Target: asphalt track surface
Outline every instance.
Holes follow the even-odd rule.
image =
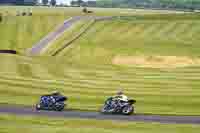
[[[7,114],[24,115],[28,115],[45,116],[52,117],[71,118],[91,119],[102,120],[116,120],[125,121],[144,122],[153,122],[164,123],[183,124],[200,124],[200,116],[178,116],[162,115],[138,114],[134,114],[129,116],[121,115],[113,115],[103,114],[99,112],[91,112],[72,110],[66,110],[62,112],[46,111],[37,111],[33,108],[29,107],[9,106],[0,106],[0,113],[3,114]]]
[[[38,43],[34,44],[32,48],[28,49],[27,54],[30,55],[36,55],[40,54],[41,51],[52,41],[59,37],[59,35],[60,35],[66,31],[64,30],[66,30],[72,26],[73,24],[81,19],[81,17],[77,16],[78,17],[73,17],[63,22],[63,24],[59,25],[57,29],[56,27],[56,30],[50,33],[40,40]]]

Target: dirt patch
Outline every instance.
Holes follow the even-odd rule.
[[[200,58],[192,58],[184,56],[180,57],[176,56],[117,56],[113,59],[112,63],[116,65],[121,65],[134,66],[143,67],[160,68],[175,68],[180,67],[195,66],[200,65]]]

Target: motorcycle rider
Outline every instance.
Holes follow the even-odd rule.
[[[56,103],[56,97],[60,96],[62,94],[60,92],[56,90],[57,91],[53,91],[50,95],[50,98],[53,103]]]
[[[128,102],[128,97],[124,94],[122,90],[119,90],[116,95],[112,97],[113,101],[118,102],[115,104],[117,108],[117,106],[120,107],[122,106],[124,102]]]
[[[115,96],[112,97],[115,99],[117,99],[123,102],[128,102],[128,97],[124,94],[122,90],[119,90]]]
[[[134,108],[133,105],[136,101],[132,99],[130,99],[124,94],[123,90],[119,89],[121,90],[117,91],[116,95],[113,96],[108,98],[105,102],[105,103],[101,111],[101,112],[106,113],[117,113],[126,114],[128,115],[134,112]]]
[[[56,90],[57,91],[53,91],[50,95],[54,96],[58,96],[62,94],[60,92]]]

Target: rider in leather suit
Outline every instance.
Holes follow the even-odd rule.
[[[115,99],[117,103],[115,105],[119,107],[121,107],[122,106],[124,102],[128,102],[128,97],[125,95],[124,94],[122,90],[118,91],[116,95],[111,98],[115,101]]]
[[[124,94],[122,90],[121,90],[117,92],[117,95],[116,95],[112,98],[117,99],[124,102],[128,102],[128,97],[125,95]]]

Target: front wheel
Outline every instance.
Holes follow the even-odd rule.
[[[65,104],[59,104],[55,105],[55,106],[54,110],[57,111],[63,111],[65,107]]]
[[[40,104],[36,104],[36,110],[40,110],[41,109],[41,105]]]
[[[122,110],[122,114],[127,115],[131,115],[134,111],[134,107],[130,105],[129,106],[125,106]]]
[[[57,108],[56,112],[57,111],[63,111],[64,110],[64,106]]]
[[[109,106],[111,105],[104,105],[101,110],[102,113],[111,113],[115,110]]]

